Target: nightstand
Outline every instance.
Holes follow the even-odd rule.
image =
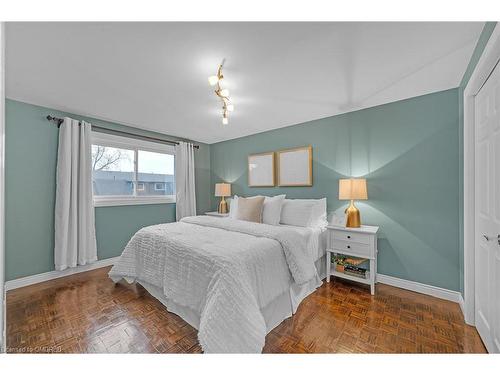
[[[216,212],[218,211],[215,211],[211,212],[205,212],[205,215],[209,216],[222,218],[229,217],[229,213],[224,213],[226,214],[220,213]]]
[[[375,292],[375,284],[377,268],[377,234],[379,227],[362,225],[360,228],[351,228],[340,226],[327,226],[328,233],[326,257],[326,268],[327,282],[329,282],[330,276],[334,276],[370,285],[371,293],[373,296]],[[336,271],[336,264],[331,262],[331,257],[335,254],[340,254],[353,257],[366,259],[369,263],[369,274],[367,278],[363,278]]]

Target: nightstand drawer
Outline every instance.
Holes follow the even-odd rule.
[[[334,240],[333,245],[334,251],[343,252],[343,251],[351,253],[361,257],[372,258],[374,255],[372,251],[372,247],[368,245],[352,242],[350,241]]]
[[[370,245],[370,235],[361,233],[356,233],[344,231],[334,231],[333,234],[333,240],[336,241],[344,241],[357,243],[359,244]]]

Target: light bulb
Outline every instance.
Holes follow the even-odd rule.
[[[228,118],[227,117],[223,117],[222,122],[223,125],[227,125],[228,123]]]
[[[224,97],[228,97],[229,95],[229,90],[227,89],[223,89],[220,91],[220,95]]]
[[[218,76],[213,75],[213,76],[208,77],[208,81],[211,86],[215,86],[219,80]]]
[[[228,104],[227,106],[227,110],[232,112],[233,110],[234,112],[234,105],[232,104]]]

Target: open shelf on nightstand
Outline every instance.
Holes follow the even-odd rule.
[[[368,285],[372,284],[371,283],[370,277],[363,279],[363,278],[350,275],[349,275],[335,270],[330,272],[330,275],[338,277],[352,281],[363,283]],[[367,273],[369,277],[369,272],[370,271],[367,271],[368,273]]]

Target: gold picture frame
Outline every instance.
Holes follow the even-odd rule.
[[[312,145],[293,148],[282,150],[276,152],[277,162],[277,172],[278,186],[283,187],[309,187],[313,186],[312,161]]]
[[[275,187],[275,152],[264,152],[260,153],[248,155],[248,187]]]

